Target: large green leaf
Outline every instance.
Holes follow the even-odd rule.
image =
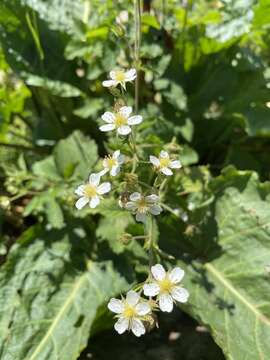
[[[111,262],[95,263],[87,257],[87,249],[89,242],[84,239],[83,229],[76,228],[76,232],[60,231],[41,232],[38,228],[30,228],[21,240],[19,245],[14,246],[5,265],[2,270],[0,278],[1,287],[0,294],[1,311],[0,330],[0,357],[4,360],[14,359],[19,360],[70,360],[77,359],[81,351],[86,345],[93,322],[96,318],[98,309],[112,296],[126,289],[126,282],[113,268]]]
[[[246,172],[238,172],[229,167],[228,170],[215,180],[213,189],[217,194],[214,213],[216,221],[204,229],[212,245],[204,244],[208,249],[204,258],[192,262],[187,268],[187,287],[191,290],[190,306],[189,310],[194,316],[209,327],[216,341],[220,345],[229,360],[260,360],[269,358],[270,350],[270,280],[268,270],[270,255],[270,183],[260,184],[256,173]]]

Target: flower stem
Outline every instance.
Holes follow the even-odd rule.
[[[135,66],[137,73],[137,75],[135,83],[135,112],[137,113],[139,109],[139,82],[140,78],[139,74],[140,66],[140,55],[141,35],[141,1],[139,0],[134,0],[134,4],[135,22],[135,37],[134,54]]]

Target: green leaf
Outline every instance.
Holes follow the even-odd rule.
[[[42,87],[44,89],[48,90],[52,95],[62,97],[64,98],[75,97],[81,96],[82,94],[80,90],[74,86],[64,82],[50,79],[23,72],[22,75],[25,79],[26,84],[30,86],[38,87]]]
[[[212,245],[207,247],[204,256],[199,260],[194,260],[187,268],[186,285],[191,294],[188,311],[199,320],[210,328],[215,340],[223,350],[227,359],[236,360],[244,358],[248,360],[267,359],[270,352],[270,282],[268,270],[270,255],[270,220],[270,183],[260,184],[257,174],[250,172],[238,172],[233,168],[229,168],[219,177],[213,181],[212,188],[216,194],[216,200],[214,210],[215,222],[204,228],[204,231]]]
[[[0,277],[1,288],[0,293],[1,310],[0,331],[1,336],[0,345],[1,359],[6,360],[14,359],[41,360],[76,360],[87,343],[91,328],[100,308],[112,296],[126,289],[127,283],[113,268],[111,262],[95,263],[87,258],[87,250],[84,235],[80,237],[73,231],[55,231],[43,232],[37,227],[26,232],[21,239],[21,244],[14,246],[5,265],[2,269]]]
[[[94,141],[90,139],[79,131],[75,131],[69,137],[65,139],[60,141],[57,145],[54,150],[54,156],[56,165],[59,171],[64,178],[68,178],[71,174],[70,171],[71,167],[74,168],[74,176],[77,176],[85,180],[89,174],[97,160],[98,156],[97,151],[97,147]]]

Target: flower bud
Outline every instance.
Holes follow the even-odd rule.
[[[125,245],[129,244],[133,237],[131,234],[127,233],[123,233],[120,238],[120,242]]]

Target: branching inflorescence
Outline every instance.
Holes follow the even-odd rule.
[[[113,177],[119,175],[124,164],[132,161],[132,169],[127,175],[136,181],[138,191],[120,193],[119,206],[125,211],[129,211],[135,215],[136,221],[145,224],[145,246],[149,251],[149,276],[143,284],[136,285],[133,290],[128,291],[127,296],[120,299],[112,298],[108,305],[109,310],[116,314],[117,321],[114,326],[115,330],[120,334],[130,330],[137,337],[146,333],[146,324],[150,329],[156,321],[154,311],[171,312],[175,302],[186,303],[189,296],[188,291],[180,285],[185,273],[179,266],[167,272],[161,264],[155,264],[155,252],[160,250],[153,237],[153,217],[160,215],[164,208],[169,208],[161,203],[162,191],[168,177],[173,176],[173,171],[181,168],[180,160],[170,157],[167,151],[162,150],[158,157],[150,154],[149,161],[142,161],[138,155],[134,128],[143,122],[143,116],[133,113],[132,107],[127,105],[125,94],[128,83],[137,79],[138,74],[134,67],[126,71],[121,69],[111,71],[109,75],[110,79],[103,81],[103,86],[108,88],[112,94],[121,99],[116,99],[113,111],[106,111],[101,118],[105,123],[98,128],[103,132],[113,132],[117,138],[127,140],[131,150],[132,156],[131,161],[118,150],[104,158],[102,163],[103,169],[97,173],[90,174],[88,183],[78,186],[74,193],[80,197],[75,204],[77,209],[81,209],[88,203],[91,209],[98,206],[104,195],[110,192],[112,187],[110,182],[101,182],[101,178],[107,174]],[[156,175],[153,185],[139,181],[139,176],[136,172],[137,166],[140,161],[149,165]],[[135,44],[137,54],[133,57],[138,64],[138,40]],[[138,103],[138,94],[135,90],[135,103]],[[120,84],[121,93],[117,88]],[[140,188],[140,184],[145,186]],[[147,189],[145,193],[143,187]]]

